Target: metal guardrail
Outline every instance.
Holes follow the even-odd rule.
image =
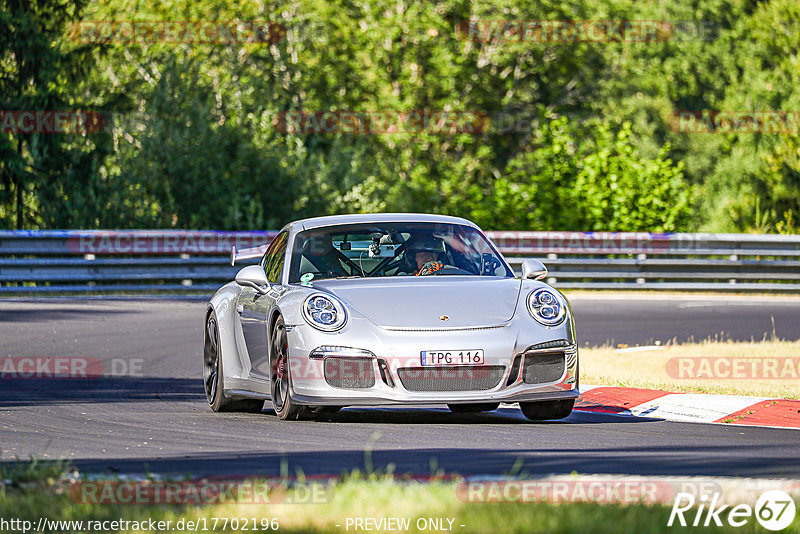
[[[800,292],[800,236],[735,234],[677,234],[588,232],[487,232],[517,271],[525,258],[534,257],[544,262],[549,269],[548,282],[560,288],[710,290]],[[122,292],[210,292],[234,277],[239,267],[231,267],[229,261],[231,245],[241,249],[267,245],[276,231],[246,232],[147,230],[143,231],[0,231],[0,294]]]

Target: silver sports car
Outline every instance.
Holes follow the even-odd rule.
[[[537,260],[524,260],[520,279],[482,231],[470,221],[453,217],[417,214],[367,214],[313,218],[290,223],[279,232],[266,249],[232,250],[232,261],[261,258],[258,264],[246,266],[210,300],[205,320],[204,380],[207,399],[213,411],[260,411],[269,398],[279,419],[297,419],[335,412],[346,406],[447,404],[452,412],[476,412],[496,410],[501,402],[518,403],[525,417],[536,420],[567,418],[578,396],[578,352],[572,312],[565,296],[541,281],[547,269]]]

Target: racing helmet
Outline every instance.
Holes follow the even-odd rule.
[[[408,239],[405,245],[405,255],[406,265],[408,269],[416,270],[416,265],[415,258],[417,253],[422,252],[431,252],[435,254],[437,261],[442,261],[445,249],[443,240],[430,234],[417,234]]]

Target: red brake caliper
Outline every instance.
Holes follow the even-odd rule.
[[[278,359],[276,367],[276,377],[283,380],[286,369],[286,358],[282,356]]]

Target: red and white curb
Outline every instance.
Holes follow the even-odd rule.
[[[580,398],[574,407],[576,411],[591,412],[663,419],[673,421],[711,423],[726,423],[739,425],[790,428],[800,429],[800,400],[793,400],[727,395],[676,393],[658,390],[619,387],[582,385]]]

